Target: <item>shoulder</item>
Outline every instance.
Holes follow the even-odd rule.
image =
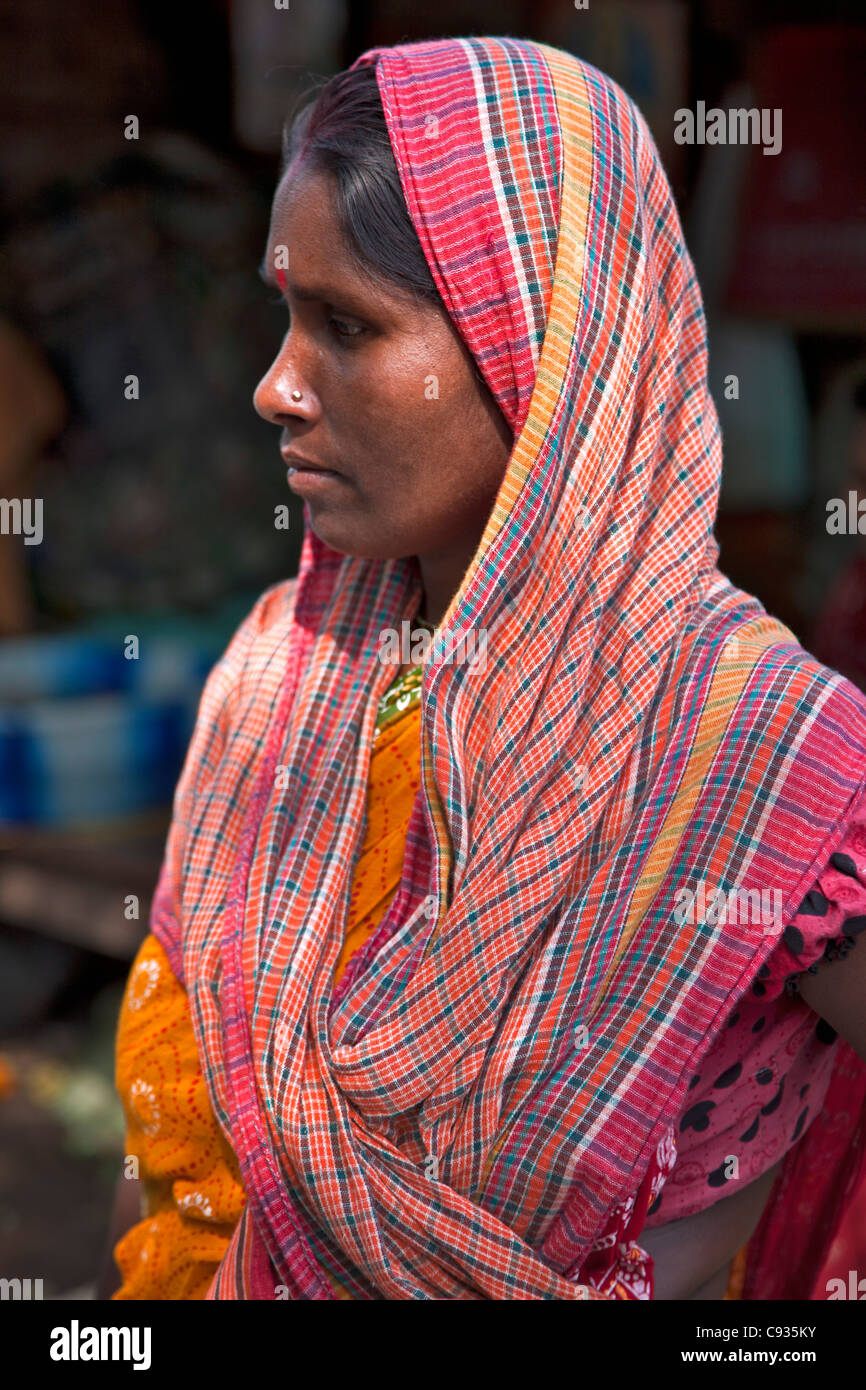
[[[226,702],[250,679],[254,680],[272,667],[279,651],[285,651],[292,628],[297,581],[295,577],[272,586],[263,592],[235,631],[224,652],[210,672],[202,699],[202,705],[213,713],[225,707]]]
[[[857,731],[866,737],[866,694],[842,673],[826,664],[799,643],[794,635],[781,624],[776,624],[782,640],[769,641],[755,663],[755,674],[764,684],[785,682],[779,689],[784,691],[788,700],[810,706],[814,714],[820,714],[826,705],[854,719]],[[740,644],[748,651],[748,638]]]
[[[781,753],[785,759],[784,774],[808,780],[814,768],[822,764],[830,775],[836,766],[853,791],[866,780],[866,695],[853,682],[802,645],[793,631],[750,596],[732,588],[723,577],[711,592],[683,646],[683,680],[694,680],[712,703],[730,709],[729,730],[759,753],[762,764]]]
[[[772,774],[776,816],[785,820],[783,805],[787,805],[792,835],[802,835],[804,844],[812,840],[818,825],[825,825],[829,836],[835,835],[834,826],[843,824],[866,788],[866,695],[844,675],[823,663],[788,634],[789,639],[770,644],[754,663],[750,678],[742,687],[736,724],[739,729],[749,723],[749,741],[764,772]]]
[[[263,592],[236,630],[222,659],[223,663],[231,659],[247,658],[260,646],[266,647],[286,640],[290,632],[294,615],[295,597],[298,583],[297,576],[273,585]]]
[[[297,580],[293,578],[274,585],[263,592],[236,629],[223,653],[208,673],[199,701],[195,723],[177,796],[181,797],[187,789],[197,794],[201,780],[209,770],[213,771],[234,728],[263,722],[278,695],[285,668],[285,657],[292,628]]]
[[[791,683],[792,692],[815,721],[827,729],[828,735],[850,745],[854,744],[862,757],[866,751],[866,694],[842,673],[825,664],[803,647],[795,643],[781,657],[780,666],[795,677]]]

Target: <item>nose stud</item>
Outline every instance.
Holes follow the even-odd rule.
[[[291,396],[292,400],[296,401],[300,401],[302,398],[302,392],[296,389],[292,389]]]

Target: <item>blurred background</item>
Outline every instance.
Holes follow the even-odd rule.
[[[790,626],[807,649],[866,689],[866,507],[858,530],[857,497],[866,498],[866,35],[861,4],[712,0],[440,1],[434,8],[392,0],[206,0],[186,7],[136,0],[72,0],[50,7],[0,0],[0,222],[0,1272],[43,1278],[46,1298],[91,1296],[124,1135],[113,1083],[113,1038],[123,981],[146,927],[174,789],[205,674],[263,587],[296,573],[302,531],[300,501],[286,488],[274,430],[256,417],[250,399],[284,332],[283,315],[258,280],[284,120],[300,89],[348,65],[365,47],[454,34],[491,33],[538,39],[574,51],[618,79],[646,114],[672,181],[707,304],[712,388],[724,430],[724,477],[718,529],[722,569]],[[782,149],[675,143],[675,110],[705,106],[782,108]],[[866,1222],[863,1200],[829,1266],[845,1275]],[[842,499],[847,525],[827,530],[831,499]],[[289,527],[275,525],[276,508],[289,506]]]

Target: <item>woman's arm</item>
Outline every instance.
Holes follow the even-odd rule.
[[[866,937],[848,956],[841,960],[821,961],[815,974],[805,971],[798,979],[800,997],[843,1038],[862,1060],[866,1061]]]
[[[137,1179],[126,1178],[122,1173],[116,1185],[105,1251],[96,1291],[96,1299],[109,1300],[121,1285],[121,1276],[113,1257],[114,1250],[117,1244],[130,1228],[141,1220],[141,1182]]]

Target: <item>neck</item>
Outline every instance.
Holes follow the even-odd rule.
[[[474,548],[468,557],[459,556],[446,562],[419,557],[418,561],[423,590],[422,601],[417,616],[434,628],[439,625],[460,585],[474,553]]]

